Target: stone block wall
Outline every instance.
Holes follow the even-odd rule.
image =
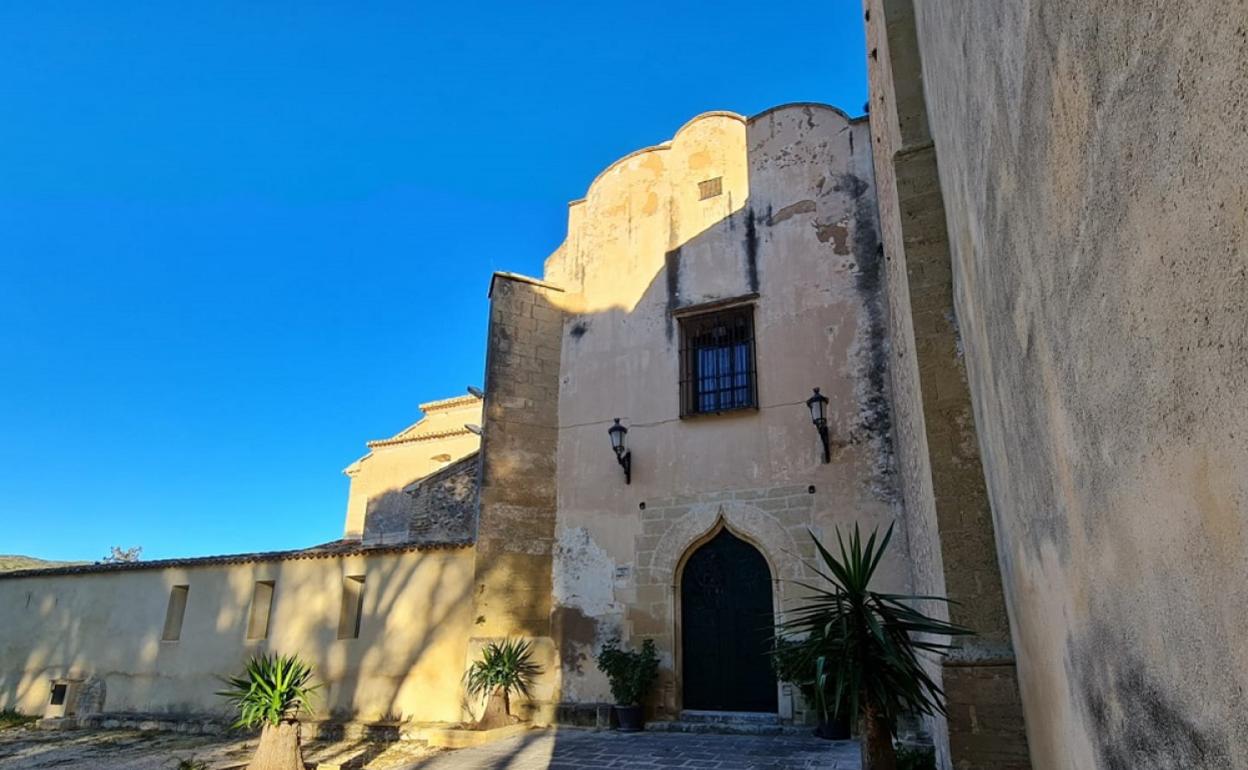
[[[409,533],[412,538],[455,540],[470,538],[475,530],[475,519],[478,502],[479,454],[474,453],[406,490],[413,500]]]
[[[546,670],[531,703],[539,722],[553,717],[558,665],[551,636],[552,554],[556,514],[555,482],[559,361],[563,321],[556,302],[562,290],[532,279],[496,273],[492,283],[485,384],[484,422],[481,447],[479,516],[477,521],[473,640],[470,644],[470,659],[488,639],[520,636],[533,640],[537,661]]]
[[[1027,770],[1032,767],[1029,756],[1021,702],[1014,662],[1010,660],[1001,663],[981,662],[971,665],[956,663],[943,667],[943,679],[950,726],[949,739],[951,755],[961,760],[971,758],[982,767],[990,767],[996,770]]]
[[[680,629],[679,602],[681,569],[685,556],[724,527],[759,549],[771,568],[778,613],[782,613],[785,602],[797,592],[792,582],[807,576],[803,562],[814,559],[814,547],[808,533],[815,525],[815,497],[806,485],[788,485],[663,498],[650,501],[641,513],[641,532],[635,539],[636,562],[631,588],[616,593],[627,607],[627,619],[632,639],[653,638],[666,664],[662,667],[654,707],[658,715],[673,716],[679,713]],[[782,716],[793,717],[792,704],[781,697]]]
[[[404,504],[369,510],[365,520],[364,539],[365,544],[387,544],[403,542],[467,542],[474,536],[476,528],[479,453],[473,453],[430,475],[403,490]]]
[[[1002,763],[1002,756],[1027,757],[1027,744],[1014,675],[1014,661],[995,540],[954,301],[951,256],[936,153],[929,134],[912,0],[868,0],[863,8],[867,26],[872,140],[884,250],[892,347],[890,367],[895,433],[916,591],[946,596],[958,603],[948,606],[949,619],[973,630],[977,635],[963,640],[939,671],[952,704],[947,721],[938,717],[928,720],[942,767],[968,768],[1026,767]],[[1007,682],[1000,697],[977,691],[977,681]],[[985,713],[991,713],[994,729],[984,732]],[[946,607],[934,603],[928,611],[943,613]]]

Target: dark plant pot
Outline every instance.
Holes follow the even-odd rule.
[[[849,721],[845,719],[836,719],[831,721],[820,721],[814,731],[814,735],[820,738],[831,740],[847,740],[851,738],[851,727]]]
[[[637,705],[631,706],[623,706],[617,705],[614,707],[617,718],[619,731],[624,732],[639,732],[643,730],[644,726],[644,716],[642,706]]]

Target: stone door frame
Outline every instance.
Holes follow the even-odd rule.
[[[684,567],[690,555],[724,529],[757,549],[766,563],[771,576],[774,618],[777,624],[783,620],[787,584],[804,576],[802,561],[813,556],[813,545],[801,546],[806,541],[805,532],[811,525],[813,498],[804,487],[787,487],[777,490],[720,493],[683,505],[665,507],[643,519],[643,538],[654,545],[648,553],[639,547],[638,589],[647,592],[653,601],[648,608],[650,617],[664,617],[666,633],[655,639],[658,646],[671,654],[671,672],[660,681],[661,696],[660,709],[674,718],[683,707],[681,606],[680,587]],[[790,717],[781,682],[777,682],[779,710],[781,717]],[[774,510],[763,510],[764,503]]]

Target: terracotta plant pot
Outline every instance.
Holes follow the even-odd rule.
[[[614,707],[617,718],[619,731],[624,732],[641,732],[644,728],[644,715],[642,706],[637,705],[631,706],[623,706],[617,705]]]

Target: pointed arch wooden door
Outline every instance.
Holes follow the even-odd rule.
[[[683,709],[770,712],[777,711],[776,681],[768,655],[774,620],[771,572],[761,552],[724,528],[689,556],[681,576],[682,662]]]

